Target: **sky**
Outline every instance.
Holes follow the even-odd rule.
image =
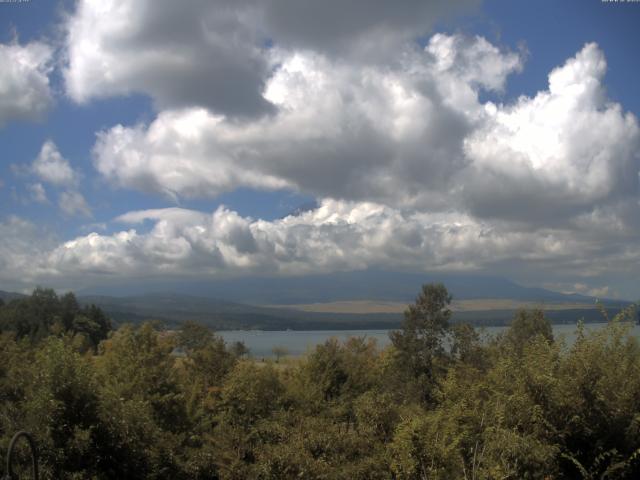
[[[362,270],[502,275],[521,283],[560,291],[637,300],[640,296],[640,102],[640,2],[566,1],[340,1],[230,0],[49,1],[0,2],[0,290],[26,291],[39,284],[64,290],[167,279],[201,281],[223,278],[295,276]]]

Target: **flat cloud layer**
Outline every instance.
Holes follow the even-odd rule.
[[[42,43],[34,42],[22,46],[17,43],[7,44],[0,44],[0,94],[0,127],[4,126],[7,122],[17,120],[40,120],[52,104],[52,96],[48,76],[52,69],[52,48]]]
[[[380,204],[324,200],[315,210],[273,221],[254,220],[222,207],[211,213],[174,208],[128,212],[116,220],[130,227],[111,235],[93,233],[73,239],[57,246],[44,236],[38,240],[38,228],[16,217],[0,227],[0,231],[8,238],[22,238],[24,252],[3,252],[2,279],[8,281],[15,272],[29,272],[28,278],[41,278],[53,283],[64,281],[68,285],[93,283],[120,277],[177,276],[207,277],[246,274],[295,275],[369,268],[441,271],[469,271],[502,268],[510,262],[526,262],[534,270],[545,273],[560,268],[568,275],[599,275],[614,268],[619,272],[631,272],[640,259],[638,244],[629,243],[625,249],[606,250],[596,232],[585,228],[581,236],[568,229],[539,229],[534,236],[530,232],[514,230],[509,224],[484,222],[456,213],[403,213]],[[146,233],[136,230],[144,222],[151,222],[152,228]],[[584,252],[585,258],[577,258],[575,252]]]

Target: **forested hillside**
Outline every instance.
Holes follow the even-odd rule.
[[[16,340],[27,339],[34,343],[51,335],[64,335],[72,339],[75,345],[82,350],[97,348],[100,341],[105,339],[111,328],[111,322],[101,309],[92,304],[83,306],[79,304],[74,294],[70,292],[60,297],[51,289],[36,288],[30,296],[14,296],[7,300],[0,299],[0,332],[10,332]]]
[[[624,312],[598,332],[588,333],[578,326],[578,340],[570,347],[553,338],[550,326],[541,311],[520,311],[508,330],[497,338],[483,339],[468,325],[450,325],[449,294],[442,284],[425,285],[415,303],[408,308],[401,328],[391,334],[392,346],[381,351],[371,340],[352,338],[343,344],[331,339],[302,358],[262,363],[249,358],[241,345],[227,345],[206,327],[189,322],[173,335],[150,323],[108,331],[109,324],[98,309],[77,307],[71,294],[58,298],[52,291],[37,290],[31,298],[12,301],[0,307],[2,334],[0,341],[0,449],[4,459],[11,434],[22,429],[32,432],[39,444],[42,479],[92,478],[209,479],[545,479],[640,478],[640,344],[630,333]]]

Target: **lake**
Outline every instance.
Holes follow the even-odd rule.
[[[285,348],[291,355],[298,356],[306,353],[317,345],[323,343],[328,339],[334,337],[342,341],[352,336],[371,338],[375,339],[379,347],[386,347],[390,342],[388,335],[390,330],[335,330],[313,331],[297,331],[289,330],[285,331],[234,330],[216,332],[228,343],[242,341],[249,348],[251,356],[255,358],[273,357],[272,349],[277,346]],[[563,336],[569,344],[575,341],[576,324],[553,325],[553,333],[556,338]],[[496,335],[507,327],[485,327],[478,330],[489,335]],[[589,331],[601,328],[606,324],[603,323],[585,324],[585,328]],[[640,326],[634,325],[633,332],[635,336],[640,337]]]

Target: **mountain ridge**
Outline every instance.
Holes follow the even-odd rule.
[[[173,327],[187,320],[203,323],[215,329],[257,329],[272,330],[287,329],[308,330],[398,328],[402,319],[403,306],[413,302],[422,284],[440,281],[446,285],[453,297],[453,321],[463,321],[478,325],[500,325],[508,323],[517,309],[541,306],[550,320],[555,323],[572,323],[583,317],[588,322],[603,320],[595,306],[596,298],[578,294],[566,294],[536,287],[525,287],[503,277],[474,275],[437,275],[366,271],[335,274],[269,279],[255,277],[214,282],[183,282],[177,291],[166,290],[170,285],[147,284],[141,283],[134,289],[123,286],[128,295],[118,295],[82,290],[76,293],[79,302],[84,305],[96,304],[118,323],[158,320]],[[619,300],[603,299],[610,317],[630,302]],[[361,305],[362,309],[331,310],[331,303]],[[17,293],[0,291],[0,297],[6,301],[25,296]],[[394,309],[366,309],[368,304],[394,304]],[[317,308],[303,308],[307,304],[319,305]],[[150,291],[137,291],[146,288]]]
[[[153,292],[183,294],[255,305],[287,305],[362,300],[413,302],[423,283],[443,282],[455,300],[492,298],[536,302],[549,302],[594,303],[596,298],[576,293],[567,294],[538,287],[526,287],[501,276],[479,275],[407,273],[375,270],[363,270],[301,277],[248,277],[217,280],[186,280],[179,282],[157,282],[132,285],[116,285],[79,291],[78,295],[93,295],[120,296],[142,294]],[[617,302],[612,299],[606,299],[607,302]]]

